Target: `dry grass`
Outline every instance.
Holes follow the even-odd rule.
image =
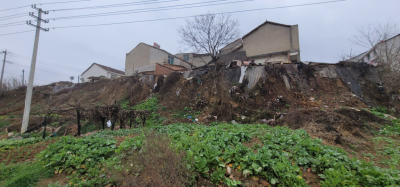
[[[125,152],[121,160],[124,165],[124,169],[121,171],[111,171],[112,178],[116,179],[120,186],[150,186],[167,187],[172,186],[177,187],[182,186],[182,187],[187,185],[193,175],[192,172],[187,169],[187,163],[184,159],[184,152],[176,153],[170,146],[168,136],[152,132],[146,134],[146,140],[141,150],[133,150]]]

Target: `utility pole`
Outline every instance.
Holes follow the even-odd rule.
[[[48,11],[44,11],[40,8],[36,8],[36,5],[32,5],[32,8],[37,10],[38,12],[38,17],[34,16],[34,12],[30,12],[29,15],[37,19],[37,25],[35,25],[31,24],[31,21],[27,21],[27,24],[36,27],[36,30],[35,39],[33,52],[31,65],[28,84],[27,89],[25,101],[25,105],[21,130],[21,133],[24,133],[27,129],[29,121],[31,103],[33,87],[34,78],[36,62],[37,54],[39,39],[40,30],[42,30],[46,32],[50,30],[39,27],[41,26],[41,22],[47,23],[50,21],[41,19],[42,13],[47,14],[48,14]]]
[[[22,86],[24,86],[24,68],[22,72],[23,73],[22,76]]]
[[[4,58],[3,63],[1,76],[0,85],[0,91],[2,91],[3,85],[3,79],[5,64],[6,60],[7,50],[1,52],[4,53]]]

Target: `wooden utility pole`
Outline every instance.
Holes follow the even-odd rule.
[[[35,71],[36,62],[37,54],[39,39],[40,30],[42,30],[46,32],[50,30],[48,29],[44,29],[39,26],[41,26],[41,22],[47,23],[50,21],[41,19],[42,13],[47,14],[48,14],[48,11],[42,11],[42,9],[38,8],[36,8],[36,5],[32,5],[32,8],[37,10],[38,12],[38,17],[34,16],[33,12],[29,13],[30,16],[36,18],[37,20],[37,25],[35,25],[31,24],[31,21],[27,21],[27,24],[36,27],[36,32],[34,46],[32,58],[31,66],[27,88],[26,96],[25,101],[25,105],[21,130],[21,133],[23,133],[27,130],[29,121],[31,103],[33,88],[34,77]]]
[[[22,72],[23,73],[22,76],[22,86],[24,86],[24,68]]]
[[[4,54],[4,58],[3,63],[1,76],[0,85],[0,91],[2,91],[3,85],[3,77],[5,65],[7,53],[7,50],[0,52]]]

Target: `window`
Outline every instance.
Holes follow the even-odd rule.
[[[168,56],[168,64],[174,64],[174,57],[172,56]]]
[[[184,54],[183,56],[183,60],[187,61],[188,63],[189,59],[189,54]]]
[[[116,78],[117,76],[113,74],[111,74],[111,78]]]

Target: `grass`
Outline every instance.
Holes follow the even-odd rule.
[[[44,165],[38,162],[34,163],[28,162],[24,162],[26,163],[12,164],[6,165],[3,163],[0,164],[0,186],[5,187],[14,187],[31,186],[35,186],[36,183],[42,178],[49,178],[53,176],[53,171],[43,167]]]
[[[8,126],[11,122],[12,121],[4,120],[0,120],[0,128],[2,128]]]

